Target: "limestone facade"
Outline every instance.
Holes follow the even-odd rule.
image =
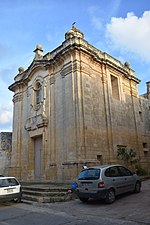
[[[122,146],[135,149],[138,160],[144,167],[148,167],[150,163],[150,89],[147,89],[147,93],[141,97],[138,94],[138,90],[137,86],[140,81],[128,63],[123,64],[119,61],[108,54],[99,50],[88,43],[84,38],[84,34],[74,26],[65,35],[65,40],[59,47],[44,55],[43,50],[41,45],[37,45],[35,51],[35,58],[26,71],[21,66],[13,84],[9,86],[9,89],[14,92],[13,102],[14,104],[12,152],[10,173],[23,180],[72,181],[77,175],[83,165],[95,165],[118,162],[117,153],[117,147]]]
[[[12,132],[0,132],[0,174],[4,175],[8,175],[8,170],[10,166],[11,153],[12,149]]]

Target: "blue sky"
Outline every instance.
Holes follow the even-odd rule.
[[[33,51],[38,43],[42,44],[45,54],[59,46],[64,40],[64,35],[71,27],[73,22],[76,22],[76,27],[80,29],[84,34],[85,39],[94,46],[118,59],[123,63],[128,60],[132,68],[135,72],[137,77],[141,80],[139,87],[139,94],[142,94],[146,92],[146,82],[150,80],[150,9],[150,0],[65,0],[28,0],[24,1],[20,0],[0,0],[0,28],[1,32],[0,39],[0,82],[1,86],[0,91],[0,131],[12,131],[12,117],[13,106],[12,101],[13,93],[8,90],[8,86],[13,83],[15,75],[18,73],[18,68],[21,66],[27,69],[33,59],[34,55]]]

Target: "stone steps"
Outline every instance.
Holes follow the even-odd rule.
[[[68,201],[76,198],[75,194],[71,192],[71,185],[65,186],[67,185],[60,185],[54,184],[56,185],[46,184],[33,184],[31,185],[22,185],[22,202],[30,204],[37,202],[38,203],[50,203],[57,202]]]

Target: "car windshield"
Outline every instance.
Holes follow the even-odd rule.
[[[89,169],[85,169],[81,171],[78,177],[78,180],[94,180],[99,179],[100,173],[100,169],[91,168]]]

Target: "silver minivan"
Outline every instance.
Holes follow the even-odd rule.
[[[79,198],[82,202],[86,202],[90,198],[100,199],[104,199],[106,203],[113,203],[115,200],[116,196],[127,192],[131,192],[139,193],[141,189],[141,182],[138,176],[125,167],[121,165],[102,165],[104,166],[99,166],[87,168],[83,169],[79,174],[76,184],[76,193]]]

